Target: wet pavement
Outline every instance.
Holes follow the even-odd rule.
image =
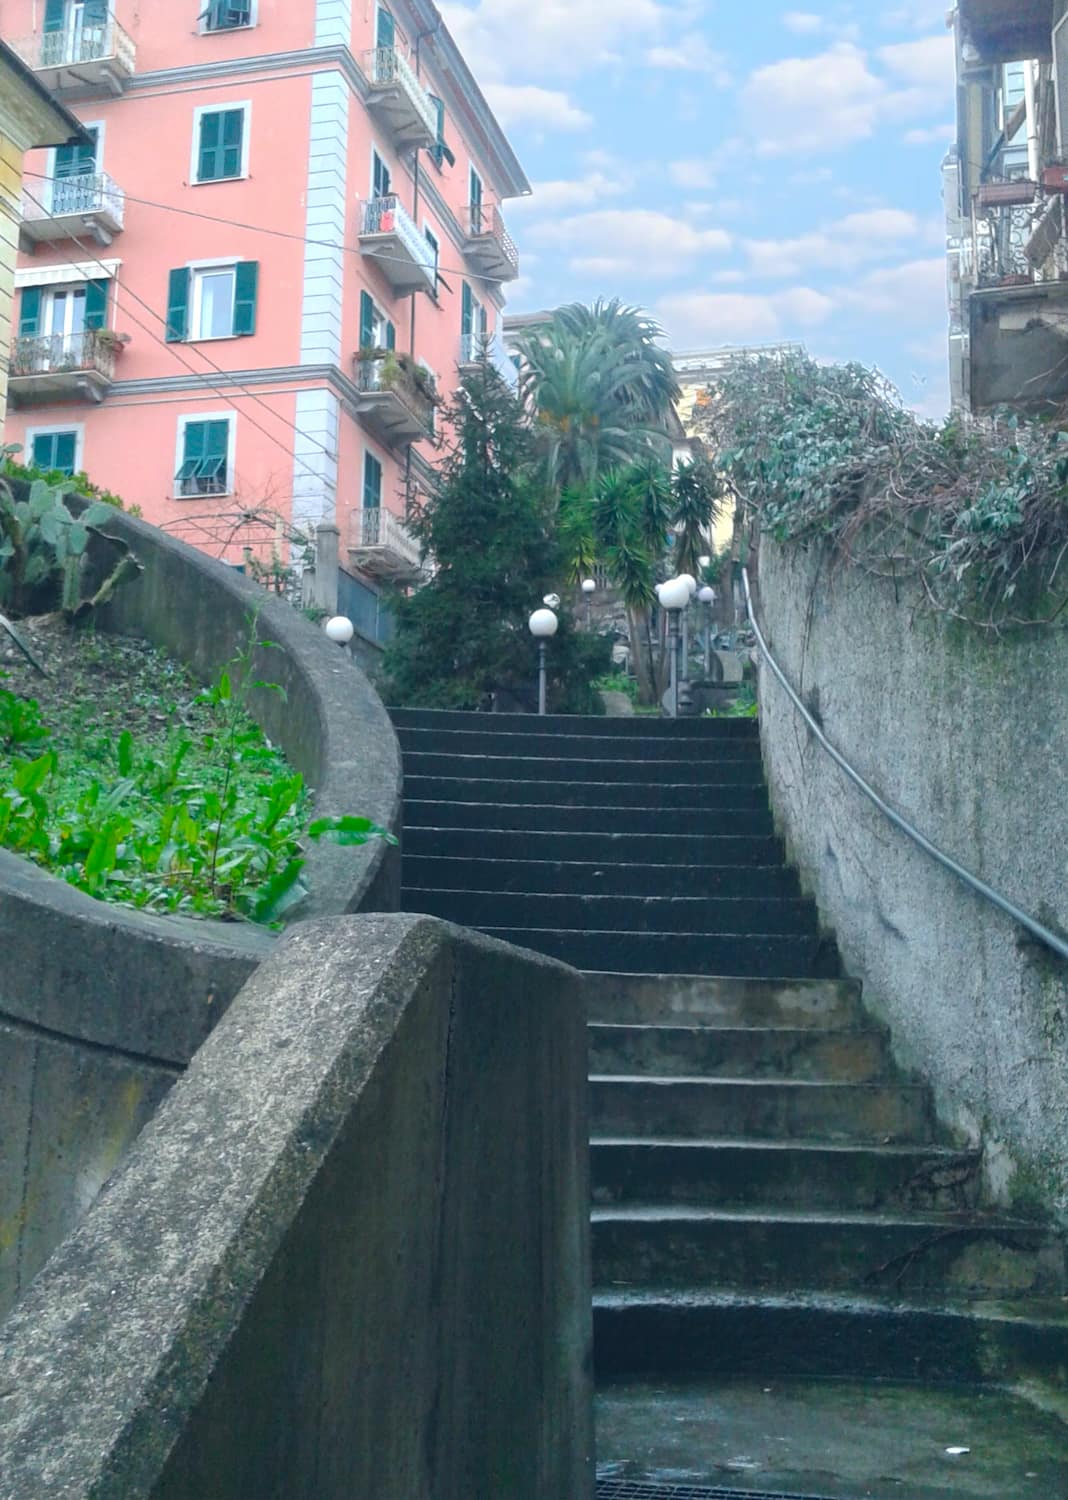
[[[871,1382],[658,1382],[608,1384],[598,1393],[597,1442],[599,1478],[727,1488],[746,1494],[777,1492],[833,1500],[1068,1500],[1068,1426],[1056,1415],[1009,1391],[905,1386]]]

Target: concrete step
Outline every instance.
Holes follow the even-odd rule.
[[[933,1137],[929,1093],[924,1087],[898,1083],[863,1084],[700,1078],[656,1078],[592,1075],[590,1093],[591,1131],[594,1136],[703,1139],[723,1137],[768,1140],[823,1140],[829,1142],[885,1144],[929,1143]]]
[[[782,863],[782,846],[779,839],[765,836],[629,834],[625,833],[526,832],[507,829],[466,829],[431,827],[406,827],[403,836],[404,854],[501,859],[551,859],[566,863],[601,861],[613,864],[651,863],[656,864],[732,866],[769,866]]]
[[[403,752],[428,752],[450,755],[502,755],[512,751],[522,759],[548,758],[556,762],[590,759],[643,764],[656,761],[677,761],[680,757],[680,742],[670,737],[543,733],[532,728],[511,736],[488,735],[479,730],[443,730],[400,726],[397,731]],[[758,739],[695,737],[685,741],[685,758],[707,764],[735,761],[746,761],[760,766],[760,747]]]
[[[611,1137],[596,1135],[590,1143],[594,1203],[603,1206],[653,1202],[737,1208],[921,1212],[964,1212],[976,1208],[980,1187],[980,1153],[925,1146],[837,1145],[821,1142],[742,1141],[726,1139]]]
[[[594,1284],[598,1287],[701,1285],[789,1291],[800,1286],[815,1289],[986,1296],[1059,1295],[1064,1287],[1064,1252],[1044,1228],[1029,1224],[987,1220],[974,1215],[914,1215],[823,1213],[805,1210],[725,1210],[695,1205],[595,1207],[592,1215]]]
[[[588,975],[584,983],[588,1018],[593,1022],[640,1025],[661,1024],[739,1027],[774,1027],[832,1029],[854,1029],[865,1024],[860,1005],[861,988],[856,981],[838,978],[808,979],[758,979],[650,973]]]
[[[726,809],[709,812],[698,809],[662,809],[655,806],[655,793],[647,791],[642,805],[617,803],[582,808],[545,801],[538,805],[516,805],[455,801],[425,801],[409,798],[405,788],[405,826],[408,830],[420,827],[517,830],[523,832],[585,832],[610,835],[618,833],[681,836],[712,834],[719,836],[773,837],[774,826],[770,809]]]
[[[505,737],[522,736],[534,728],[545,734],[611,736],[625,738],[663,737],[675,740],[726,739],[751,740],[759,738],[758,721],[750,719],[687,719],[673,720],[642,715],[631,718],[613,718],[606,716],[499,714],[479,714],[460,711],[391,707],[389,713],[397,730],[411,728],[444,731],[473,731]]]
[[[809,899],[786,900],[683,897],[637,897],[606,895],[557,895],[479,891],[428,890],[405,886],[404,909],[436,916],[461,925],[479,928],[525,926],[584,935],[598,930],[664,936],[676,933],[784,934],[817,937],[816,910]]]
[[[624,974],[655,972],[684,975],[700,974],[766,978],[786,977],[838,977],[839,960],[835,944],[818,936],[753,933],[719,933],[711,935],[705,932],[637,933],[626,930],[587,931],[487,926],[479,929],[500,940],[556,958],[580,970]]]
[[[869,1082],[887,1074],[889,1062],[886,1034],[877,1029],[822,1032],[809,1027],[796,1029],[759,1027],[743,1028],[649,1025],[621,1025],[598,1023],[590,1025],[590,1070],[596,1074],[770,1078],[789,1078],[808,1081]]]
[[[711,1289],[695,1286],[688,1288],[597,1289],[594,1298],[595,1361],[598,1378],[635,1374],[676,1375],[706,1373],[737,1377],[892,1380],[966,1383],[1050,1380],[1068,1391],[1068,1307],[1062,1299],[967,1300],[906,1298],[897,1294]]]
[[[797,872],[785,866],[726,866],[630,864],[578,862],[566,863],[550,860],[459,858],[414,855],[405,847],[402,879],[406,889],[484,890],[565,895],[584,894],[674,897],[683,896],[778,899],[795,899],[801,896]]]
[[[762,764],[756,755],[712,760],[674,758],[615,760],[598,755],[564,759],[558,756],[505,755],[488,750],[484,753],[449,753],[440,745],[434,748],[403,747],[404,776],[434,776],[455,779],[500,779],[518,782],[539,781],[553,783],[595,782],[614,785],[639,781],[653,787],[660,785],[734,785],[763,788],[765,784]]]
[[[653,806],[660,810],[691,809],[704,816],[715,811],[767,811],[769,803],[766,788],[757,784],[749,786],[732,785],[654,784],[642,781],[611,783],[592,781],[554,782],[481,778],[453,779],[448,777],[407,774],[404,783],[405,799],[417,802],[456,802],[486,805],[543,806],[548,800],[555,806],[582,808],[606,807],[623,808]]]

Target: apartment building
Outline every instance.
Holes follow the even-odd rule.
[[[407,582],[418,575],[418,552],[402,525],[407,504],[432,481],[438,404],[455,389],[458,369],[495,336],[508,282],[518,274],[518,257],[501,216],[502,201],[530,191],[521,166],[431,0],[166,0],[3,0],[3,33],[28,66],[83,122],[89,139],[27,157],[6,438],[42,466],[87,471],[158,525],[232,562],[248,548],[261,558],[291,534],[336,519],[343,565],[373,579]]]
[[[943,167],[947,224],[951,389],[955,406],[980,412],[1007,404],[1035,411],[1058,409],[1068,398],[1068,230],[1068,0],[961,0],[955,13],[958,89],[958,138]]]

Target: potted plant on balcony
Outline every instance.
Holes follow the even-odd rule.
[[[131,335],[127,333],[120,333],[108,328],[96,329],[95,341],[98,347],[113,354],[119,354],[131,341]]]

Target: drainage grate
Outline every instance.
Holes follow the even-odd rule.
[[[657,1484],[622,1480],[602,1479],[597,1482],[596,1494],[597,1500],[823,1500],[823,1497],[792,1495],[781,1493],[742,1491],[731,1489],[699,1487],[683,1484]]]

